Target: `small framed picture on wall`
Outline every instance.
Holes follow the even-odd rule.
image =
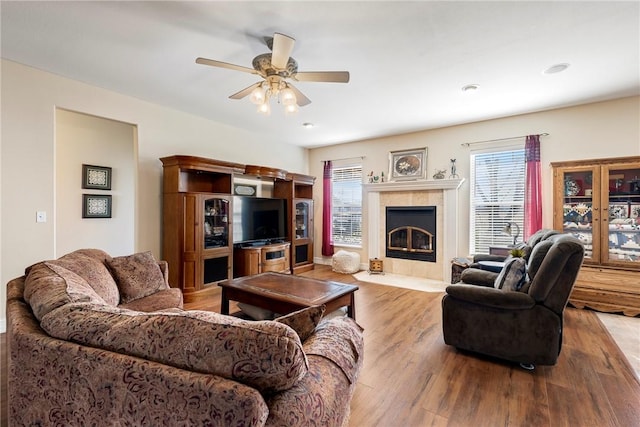
[[[82,218],[111,218],[112,214],[112,195],[94,194],[83,194],[83,205]]]
[[[389,155],[389,177],[391,181],[418,180],[422,180],[426,179],[427,147],[422,148],[407,150],[392,151]]]
[[[85,189],[111,190],[112,171],[111,167],[88,165],[83,163],[82,168],[82,188]]]

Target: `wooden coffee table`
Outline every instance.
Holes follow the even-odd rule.
[[[229,314],[229,300],[252,305],[284,315],[300,309],[316,305],[325,305],[327,314],[346,305],[348,316],[355,319],[355,307],[354,294],[358,286],[279,273],[269,272],[256,275],[241,277],[230,281],[219,283],[222,290],[221,314]]]

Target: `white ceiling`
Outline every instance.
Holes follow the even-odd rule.
[[[338,2],[314,1],[251,2],[237,1],[215,2],[61,2],[1,1],[1,52],[3,58],[257,133],[263,141],[283,141],[306,148],[434,128],[640,94],[640,1],[579,2],[383,1]],[[295,86],[313,101],[293,117],[286,117],[277,104],[268,118],[258,114],[248,99],[231,100],[227,97],[257,81],[256,75],[195,64],[199,56],[249,67],[254,56],[268,51],[263,38],[279,31],[297,39],[292,56],[298,61],[299,71],[347,70],[352,74],[349,84],[298,82]],[[559,62],[572,64],[561,74],[545,75],[541,71]],[[467,84],[478,84],[480,89],[471,94],[460,89]],[[312,130],[301,127],[304,121],[316,124]]]

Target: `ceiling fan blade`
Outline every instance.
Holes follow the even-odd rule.
[[[286,69],[289,58],[291,55],[295,41],[295,39],[280,33],[275,33],[274,36],[273,41],[272,58],[271,62],[273,67],[278,70],[282,70]]]
[[[293,78],[298,81],[321,82],[328,82],[345,83],[349,82],[350,76],[348,71],[327,71],[325,72],[299,72],[294,75]]]
[[[255,88],[262,84],[262,81],[260,81],[228,97],[231,99],[241,99],[245,97],[251,93]]]
[[[297,102],[296,101],[297,105],[301,107],[307,105],[311,103],[311,100],[306,97],[303,93],[294,86],[287,82],[287,86],[295,93]]]
[[[219,61],[209,59],[200,57],[196,58],[196,63],[204,65],[230,69],[234,70],[241,71],[253,74],[258,74],[257,71],[251,68],[241,66]]]

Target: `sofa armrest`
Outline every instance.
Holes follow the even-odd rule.
[[[525,293],[513,291],[504,291],[500,289],[464,284],[455,284],[447,287],[446,292],[448,296],[474,304],[494,308],[520,310],[529,309],[535,306],[535,300]]]
[[[492,261],[503,262],[505,261],[507,257],[502,255],[481,254],[477,254],[473,256],[473,263],[477,263],[481,261]]]
[[[304,343],[304,348],[309,364],[309,372],[291,388],[266,399],[269,407],[269,417],[266,425],[273,426],[315,425],[326,426],[343,426],[348,421],[351,401],[363,361],[363,351],[364,347],[361,328],[349,317],[338,317],[321,321],[316,330]],[[312,408],[323,408],[319,411],[309,410]]]
[[[463,271],[460,277],[461,282],[468,284],[477,285],[487,287],[494,287],[495,281],[499,274],[491,271],[485,270],[478,268],[471,267]]]

